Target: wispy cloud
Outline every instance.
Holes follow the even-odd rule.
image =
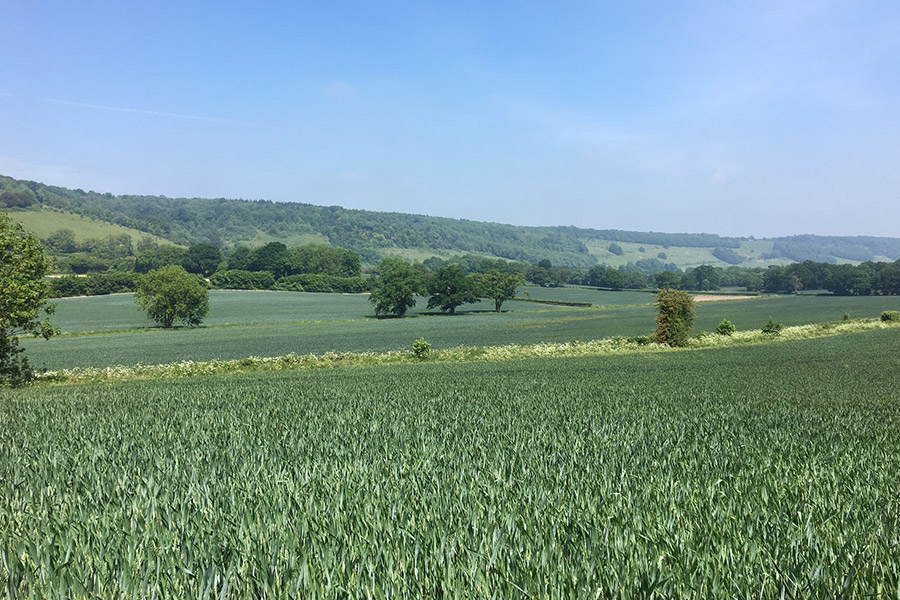
[[[39,98],[40,101],[45,102],[69,106],[112,112],[137,114],[168,118],[225,123],[229,123],[234,121],[227,119],[188,114],[149,110],[133,108],[112,106],[81,102],[54,98]]]

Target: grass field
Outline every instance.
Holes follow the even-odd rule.
[[[660,354],[479,364],[418,365],[37,388],[0,392],[0,587],[6,597],[269,597],[392,597],[685,598],[896,598],[900,587],[900,398],[897,393],[900,335],[892,330],[763,346]]]
[[[174,245],[172,241],[137,230],[69,213],[64,213],[48,209],[38,210],[14,211],[9,214],[14,220],[20,222],[26,230],[33,233],[40,238],[46,238],[55,231],[62,229],[68,229],[72,230],[77,241],[82,241],[88,238],[100,238],[112,235],[128,234],[135,245],[142,237],[149,237],[164,245]]]
[[[51,369],[115,365],[154,364],[190,360],[234,359],[252,356],[338,352],[380,352],[409,349],[413,341],[423,336],[438,349],[467,345],[481,346],[599,339],[619,335],[632,336],[650,334],[655,326],[655,309],[648,304],[632,304],[628,302],[650,302],[654,296],[645,293],[531,288],[534,294],[549,299],[594,298],[600,306],[588,308],[557,307],[527,302],[509,302],[507,311],[496,315],[488,302],[468,306],[475,311],[453,316],[426,314],[424,298],[405,319],[375,319],[366,296],[276,292],[211,291],[210,314],[203,327],[165,331],[154,327],[138,310],[130,294],[59,300],[54,322],[66,333],[139,329],[101,335],[64,336],[48,340],[23,340],[33,367]],[[789,325],[841,320],[844,314],[855,317],[877,317],[882,311],[898,309],[897,297],[824,297],[790,296],[699,303],[695,331],[711,331],[726,317],[740,329],[759,329],[770,317]]]
[[[726,267],[730,265],[712,255],[713,247],[681,247],[623,242],[616,242],[623,250],[623,255],[617,255],[608,251],[608,247],[613,242],[605,240],[590,240],[586,245],[590,253],[596,257],[598,261],[616,267],[651,258],[658,258],[658,253],[664,253],[667,258],[659,258],[665,263],[676,263],[681,269],[692,268],[703,264]],[[744,240],[735,251],[746,259],[740,266],[749,267],[790,264],[790,259],[761,259],[762,255],[772,250],[774,243],[770,241],[752,240]]]

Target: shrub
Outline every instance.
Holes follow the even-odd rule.
[[[882,322],[900,322],[900,311],[885,311],[881,313],[880,318]]]
[[[431,344],[424,339],[424,337],[421,337],[413,343],[413,352],[415,356],[419,359],[423,360],[428,357],[431,351]]]
[[[658,309],[656,336],[657,342],[671,346],[686,346],[691,333],[695,317],[694,300],[687,292],[671,289],[661,289],[656,296],[656,305]]]
[[[217,272],[210,277],[210,282],[213,287],[223,289],[239,289],[250,290],[255,289],[264,290],[271,289],[275,283],[275,279],[271,272],[265,271],[256,272],[243,270],[227,270]]]
[[[764,325],[761,331],[766,334],[772,335],[776,335],[780,334],[783,328],[783,324],[780,322],[775,322],[771,317],[768,322]]]
[[[360,293],[368,291],[368,283],[361,277],[346,277],[323,274],[298,274],[283,277],[277,280],[273,289],[280,290],[331,293]]]
[[[721,321],[716,328],[716,333],[729,336],[734,334],[736,332],[736,328],[732,322],[726,318]]]

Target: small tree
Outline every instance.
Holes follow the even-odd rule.
[[[38,239],[24,231],[21,225],[13,222],[7,214],[0,214],[0,381],[15,385],[26,382],[32,377],[27,359],[21,355],[23,349],[19,347],[18,340],[20,335],[30,334],[47,339],[60,332],[50,324],[49,319],[40,320],[41,312],[52,314],[55,305],[46,305],[50,288],[43,279],[51,265]]]
[[[736,327],[731,321],[726,318],[722,320],[716,328],[716,332],[721,335],[725,335],[728,336],[733,335],[736,331]]]
[[[783,324],[780,322],[776,322],[771,317],[768,322],[765,324],[761,330],[763,334],[764,333],[770,335],[779,335],[783,328]]]
[[[504,274],[497,270],[492,270],[486,273],[470,275],[474,285],[476,294],[480,297],[484,297],[489,298],[494,301],[495,311],[500,312],[503,303],[506,301],[515,297],[517,288],[525,283],[521,275],[515,274]]]
[[[198,277],[188,273],[181,265],[172,265],[150,272],[143,280],[135,293],[135,301],[151,318],[166,328],[171,328],[176,320],[190,326],[198,326],[209,311],[208,291]]]
[[[449,265],[438,270],[429,281],[427,286],[430,297],[427,305],[429,309],[438,307],[443,311],[454,315],[456,307],[466,303],[472,303],[477,302],[478,298],[470,281],[465,276],[458,265]]]
[[[656,342],[672,346],[685,346],[692,331],[695,315],[694,300],[687,292],[671,289],[661,289],[656,295],[656,304],[658,311],[656,335]]]
[[[380,261],[374,287],[368,300],[375,306],[376,315],[386,315],[391,313],[397,316],[403,316],[409,308],[416,305],[416,295],[424,292],[424,286],[421,272],[414,266],[400,259],[394,258],[387,258]]]

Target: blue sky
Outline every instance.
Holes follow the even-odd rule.
[[[900,236],[900,2],[821,1],[685,2],[294,2],[54,1],[0,0],[0,174],[100,192],[291,201],[522,224],[765,236],[807,234]]]

